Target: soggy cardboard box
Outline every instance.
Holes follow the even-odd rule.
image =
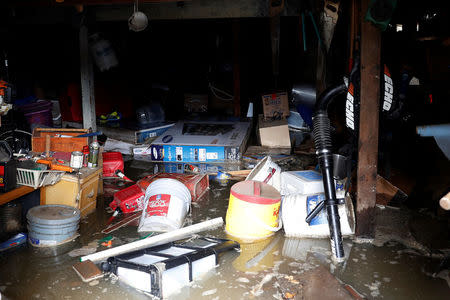
[[[262,146],[273,148],[291,148],[291,142],[289,132],[288,123],[286,119],[278,120],[265,120],[263,115],[259,115],[258,126],[258,138]]]
[[[288,96],[286,92],[278,92],[280,93],[267,94],[262,96],[264,119],[270,119],[274,117],[279,117],[284,118],[288,117],[290,113],[288,100]]]

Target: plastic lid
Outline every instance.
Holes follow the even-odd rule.
[[[242,181],[237,183],[232,186],[231,190],[231,194],[241,200],[253,203],[260,204],[274,204],[280,201],[281,197],[279,192],[272,186],[263,182],[255,181]]]
[[[77,222],[80,218],[80,211],[76,208],[64,205],[40,205],[42,206],[37,206],[30,209],[27,214],[27,219],[32,222],[42,224],[53,225],[66,224],[72,222]]]

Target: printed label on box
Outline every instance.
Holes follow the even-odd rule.
[[[147,217],[150,216],[167,216],[168,211],[170,202],[171,195],[165,194],[158,194],[150,197],[149,200],[147,207],[146,214],[147,212]]]
[[[218,153],[216,152],[211,152],[206,154],[208,160],[214,160],[218,159]]]
[[[199,161],[206,161],[206,149],[204,148],[200,148],[199,151]]]
[[[143,195],[138,198],[129,202],[126,202],[124,203],[126,212],[139,211],[143,209],[144,203],[144,195]]]
[[[181,147],[176,147],[176,160],[178,161],[182,161],[183,159],[183,148]]]

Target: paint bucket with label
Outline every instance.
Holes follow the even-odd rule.
[[[76,208],[64,205],[42,205],[31,208],[27,213],[28,227],[28,238],[30,243],[34,246],[40,247],[57,246],[72,240],[77,236],[77,232],[79,225],[80,215],[80,211]]]
[[[273,162],[270,156],[266,156],[259,162],[246,178],[247,181],[253,180],[256,181],[264,182],[272,186],[279,191],[281,186],[281,168],[277,164]]]
[[[191,195],[189,190],[184,184],[177,180],[169,178],[162,178],[151,183],[146,190],[144,201],[144,210],[141,217],[138,229],[138,232],[153,231],[162,232],[174,230],[179,228],[183,225],[185,217],[189,211],[191,203]]]
[[[273,187],[265,183],[257,181],[243,181],[235,184],[231,187],[229,204],[226,216],[226,232],[232,236],[240,239],[245,242],[250,242],[263,239],[272,235],[281,228],[281,220],[278,218],[281,200],[280,193]]]

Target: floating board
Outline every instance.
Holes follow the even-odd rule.
[[[104,274],[101,271],[92,261],[88,260],[85,261],[76,263],[72,266],[75,271],[80,277],[83,281],[84,282],[89,282],[95,279],[101,278]]]

